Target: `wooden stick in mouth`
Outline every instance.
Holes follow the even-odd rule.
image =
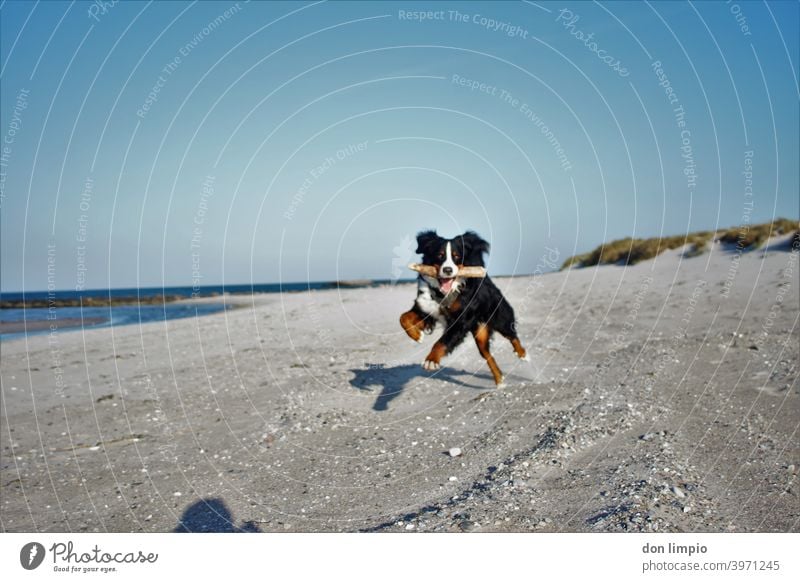
[[[486,268],[479,266],[459,266],[457,276],[459,278],[482,278],[486,276]],[[427,265],[416,263],[410,263],[407,268],[433,278],[438,278],[438,271],[436,267],[432,265]]]

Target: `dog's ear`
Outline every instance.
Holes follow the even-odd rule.
[[[467,265],[480,266],[484,266],[483,253],[489,253],[490,247],[489,243],[483,239],[473,231],[466,231],[461,237],[464,247],[464,259],[463,264]]]
[[[421,254],[425,254],[429,245],[436,241],[440,238],[437,234],[435,230],[431,230],[418,233],[417,237],[417,241],[418,245],[415,252]]]

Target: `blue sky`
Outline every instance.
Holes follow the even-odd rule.
[[[2,24],[2,287],[3,291],[148,286],[291,281],[393,277],[393,264],[406,259],[409,237],[428,227],[450,237],[471,228],[492,241],[491,274],[530,273],[555,249],[561,259],[616,237],[673,234],[783,216],[798,218],[798,2],[492,3],[425,2],[153,3],[4,2],[0,5]]]

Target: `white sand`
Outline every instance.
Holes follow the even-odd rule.
[[[434,375],[419,366],[436,336],[419,345],[406,338],[397,321],[413,300],[413,286],[227,298],[240,308],[196,319],[59,334],[53,344],[47,335],[2,344],[2,528],[7,531],[170,531],[182,520],[188,529],[286,531],[392,530],[435,531],[797,531],[800,512],[796,479],[798,463],[798,254],[788,252],[785,236],[774,250],[737,254],[716,245],[711,253],[687,260],[676,250],[630,268],[604,266],[541,276],[495,279],[517,311],[520,333],[533,361],[519,362],[504,338],[495,338],[492,349],[509,385],[498,392],[472,341],[465,342]]]

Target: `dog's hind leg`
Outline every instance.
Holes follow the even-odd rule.
[[[495,380],[495,384],[499,387],[503,385],[503,375],[496,362],[489,350],[490,338],[491,332],[489,327],[485,324],[479,324],[472,332],[477,346],[481,354],[486,361]]]
[[[529,361],[528,355],[525,349],[522,345],[515,330],[515,318],[513,310],[505,301],[504,304],[498,311],[492,321],[493,328],[507,339],[509,340],[517,356],[524,361]]]
[[[504,337],[509,340],[516,354],[521,360],[528,361],[530,360],[526,350],[522,345],[517,335],[515,334],[507,334],[500,332]]]
[[[516,354],[521,360],[528,361],[530,360],[525,348],[522,346],[520,341],[518,337],[514,336],[513,338],[509,338],[513,348]]]

